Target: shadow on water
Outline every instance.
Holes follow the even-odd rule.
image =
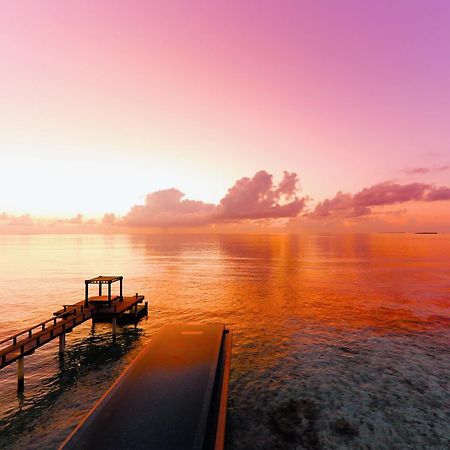
[[[21,436],[34,428],[36,424],[45,420],[45,411],[52,407],[64,393],[74,388],[81,379],[95,373],[95,384],[100,384],[106,381],[112,381],[115,364],[131,351],[137,344],[143,333],[141,328],[130,327],[125,329],[114,338],[111,333],[104,333],[87,336],[74,345],[67,349],[62,359],[56,353],[54,358],[58,360],[59,371],[42,382],[45,388],[44,395],[27,397],[26,393],[17,393],[18,407],[0,421],[0,448],[8,448],[15,437]]]

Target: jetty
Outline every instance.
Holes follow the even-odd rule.
[[[77,303],[65,305],[59,310],[53,313],[53,317],[28,328],[0,341],[0,369],[5,367],[17,361],[18,390],[24,390],[24,357],[33,354],[36,350],[54,339],[59,338],[59,353],[61,357],[64,353],[66,338],[66,334],[71,332],[74,328],[88,320],[99,321],[110,321],[112,325],[112,335],[116,337],[118,321],[138,320],[142,317],[148,315],[148,303],[142,304],[145,297],[137,293],[133,296],[123,297],[123,276],[100,276],[85,280],[85,298]],[[89,285],[98,285],[98,296],[89,296]],[[112,295],[112,284],[119,281],[119,295]],[[107,295],[103,295],[102,289],[106,284],[107,290]]]
[[[232,340],[232,333],[222,324],[203,324],[183,323],[163,326],[75,429],[61,446],[59,450],[135,449],[222,450],[224,446],[227,400]]]

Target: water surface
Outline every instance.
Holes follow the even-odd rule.
[[[119,339],[113,344],[110,325],[85,323],[68,335],[66,356],[61,361],[57,355],[57,340],[25,359],[26,389],[23,395],[16,394],[15,364],[0,371],[0,448],[56,448],[141,348],[164,323],[184,321],[224,322],[235,331],[229,401],[227,447],[231,449],[336,448],[450,448],[450,319],[450,235],[370,235],[120,235],[116,236],[44,235],[0,236],[0,338],[47,318],[63,304],[80,301],[84,294],[84,279],[99,275],[124,275],[124,294],[142,293],[150,303],[150,316],[135,326],[120,327]]]

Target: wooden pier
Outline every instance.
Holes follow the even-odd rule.
[[[18,361],[18,390],[24,390],[24,357],[32,354],[39,348],[56,338],[59,338],[59,354],[64,355],[66,335],[77,326],[90,319],[94,321],[111,321],[113,337],[117,332],[117,321],[128,314],[137,321],[141,317],[148,314],[148,303],[141,305],[145,297],[137,293],[130,297],[123,297],[122,292],[123,277],[100,276],[85,281],[85,299],[75,304],[67,305],[54,313],[54,317],[33,326],[0,341],[0,369]],[[90,284],[97,284],[99,288],[99,295],[90,298],[88,294],[88,288]],[[111,286],[116,281],[120,282],[120,294],[113,297]],[[108,287],[108,296],[102,296],[102,287],[106,283]]]

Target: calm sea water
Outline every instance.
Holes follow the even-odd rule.
[[[0,371],[0,448],[56,448],[163,323],[185,321],[224,322],[235,331],[229,401],[227,447],[231,449],[336,448],[410,449],[450,447],[450,235],[377,235],[122,235],[118,236],[42,235],[0,236],[0,338],[49,317],[60,305],[80,301],[84,294],[84,279],[102,274],[124,275],[124,294],[142,293],[150,303],[150,316],[135,326],[120,327],[119,337],[113,344],[110,325],[85,323],[67,336],[67,353],[62,361],[57,357],[57,340],[25,359],[26,389],[23,395],[16,394],[16,364]]]

